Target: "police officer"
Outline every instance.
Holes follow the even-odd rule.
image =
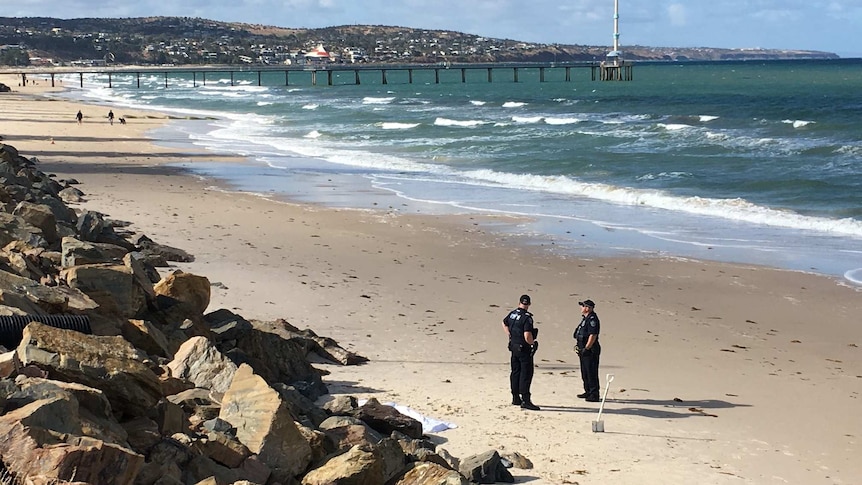
[[[579,357],[581,372],[584,388],[584,393],[576,395],[580,398],[584,398],[587,402],[600,402],[599,391],[600,386],[598,369],[601,348],[599,344],[600,322],[598,317],[594,310],[595,304],[592,300],[588,299],[580,302],[582,319],[575,331],[573,336],[576,341],[576,351]]]
[[[534,369],[533,355],[539,344],[534,340],[538,330],[534,328],[533,316],[528,310],[531,303],[531,297],[525,294],[520,297],[518,308],[511,311],[503,320],[503,328],[509,338],[508,348],[511,353],[510,362],[511,366],[510,381],[510,386],[513,398],[512,405],[520,405],[522,409],[534,410],[541,409],[532,403],[530,390]]]

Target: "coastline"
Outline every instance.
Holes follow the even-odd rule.
[[[157,146],[146,135],[168,119],[142,116],[121,127],[85,112],[85,124],[77,127],[73,114],[82,103],[40,100],[36,89],[18,88],[18,93],[0,95],[6,116],[0,125],[0,136],[27,157],[37,156],[44,171],[78,179],[89,200],[81,206],[132,222],[131,229],[194,254],[198,260],[177,267],[209,278],[214,283],[211,310],[225,307],[252,319],[284,318],[300,328],[309,327],[372,359],[367,366],[327,369],[329,391],[398,402],[459,427],[436,435],[456,457],[492,449],[521,452],[536,464],[533,470],[514,470],[519,482],[544,483],[653,483],[724,483],[780,481],[791,483],[852,483],[862,472],[857,460],[862,420],[855,412],[862,389],[862,366],[859,292],[821,276],[756,267],[676,259],[634,258],[585,259],[552,255],[540,247],[525,247],[486,230],[474,217],[406,215],[383,211],[334,210],[225,191],[164,164],[215,160],[217,155],[188,153]],[[508,355],[499,322],[521,293],[531,293],[540,334],[533,394],[542,412],[525,412],[508,405]],[[593,434],[589,429],[598,407],[575,398],[581,382],[571,340],[579,298],[594,298],[604,324],[601,375],[615,373],[605,409],[606,434]],[[84,107],[98,114],[108,107]]]

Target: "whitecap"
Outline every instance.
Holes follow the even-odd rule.
[[[302,109],[309,110],[314,110],[318,108],[320,106],[317,104],[312,103],[310,104],[309,104],[302,106]]]
[[[553,125],[562,125],[578,123],[582,122],[583,120],[579,118],[560,118],[548,117],[544,120],[546,124]]]
[[[543,117],[539,116],[533,117],[524,117],[514,116],[513,115],[512,120],[517,123],[526,123],[528,124],[533,123],[537,123],[541,121],[542,121]]]
[[[659,128],[663,128],[669,131],[674,131],[692,128],[692,126],[684,124],[668,124],[660,123],[657,125]]]
[[[389,130],[405,129],[409,129],[414,128],[420,125],[420,123],[408,123],[388,122],[384,122],[379,125],[384,129]]]
[[[363,104],[388,104],[395,100],[395,97],[365,97],[361,100]]]
[[[807,126],[807,125],[815,123],[814,121],[800,120],[794,120],[786,119],[781,121],[783,122],[781,123],[789,124],[793,126],[795,128],[801,128]]]
[[[486,102],[484,101],[472,100],[469,102],[473,105],[478,106],[482,106],[486,104]]]
[[[719,116],[707,115],[700,115],[698,118],[700,122],[708,122],[713,121],[719,118]]]
[[[451,119],[438,117],[433,124],[436,126],[448,126],[471,127],[478,126],[483,124],[486,122],[479,120],[453,120]]]
[[[315,139],[321,137],[322,135],[319,131],[315,130],[314,130],[304,135],[304,138]]]
[[[513,108],[522,107],[526,105],[528,103],[522,102],[518,102],[511,101],[503,103],[502,107],[505,108]]]

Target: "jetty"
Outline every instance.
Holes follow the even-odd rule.
[[[239,84],[254,84],[258,86],[320,86],[375,84],[428,84],[482,82],[518,82],[529,79],[541,82],[573,82],[573,71],[583,71],[589,80],[631,80],[631,63],[627,63],[626,76],[609,76],[604,62],[584,61],[580,62],[464,63],[405,64],[326,64],[239,66],[200,66],[196,65],[176,66],[112,66],[0,69],[0,73],[20,75],[23,86],[34,78],[47,79],[54,88],[59,78],[65,79],[71,76],[76,78],[82,88],[86,78],[95,78],[111,89],[119,80],[127,85],[131,81],[135,87],[141,88],[143,78],[150,84],[155,75],[166,88],[181,82],[185,85],[190,81],[194,87],[216,81],[221,84],[228,82],[232,86]]]

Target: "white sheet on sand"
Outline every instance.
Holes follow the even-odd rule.
[[[444,431],[450,429],[457,428],[456,424],[439,420],[425,416],[413,409],[406,406],[391,402],[385,402],[380,404],[382,404],[393,407],[398,411],[403,414],[419,421],[422,425],[423,429],[423,433],[435,433]],[[357,401],[360,406],[365,404],[368,400],[362,399]]]

